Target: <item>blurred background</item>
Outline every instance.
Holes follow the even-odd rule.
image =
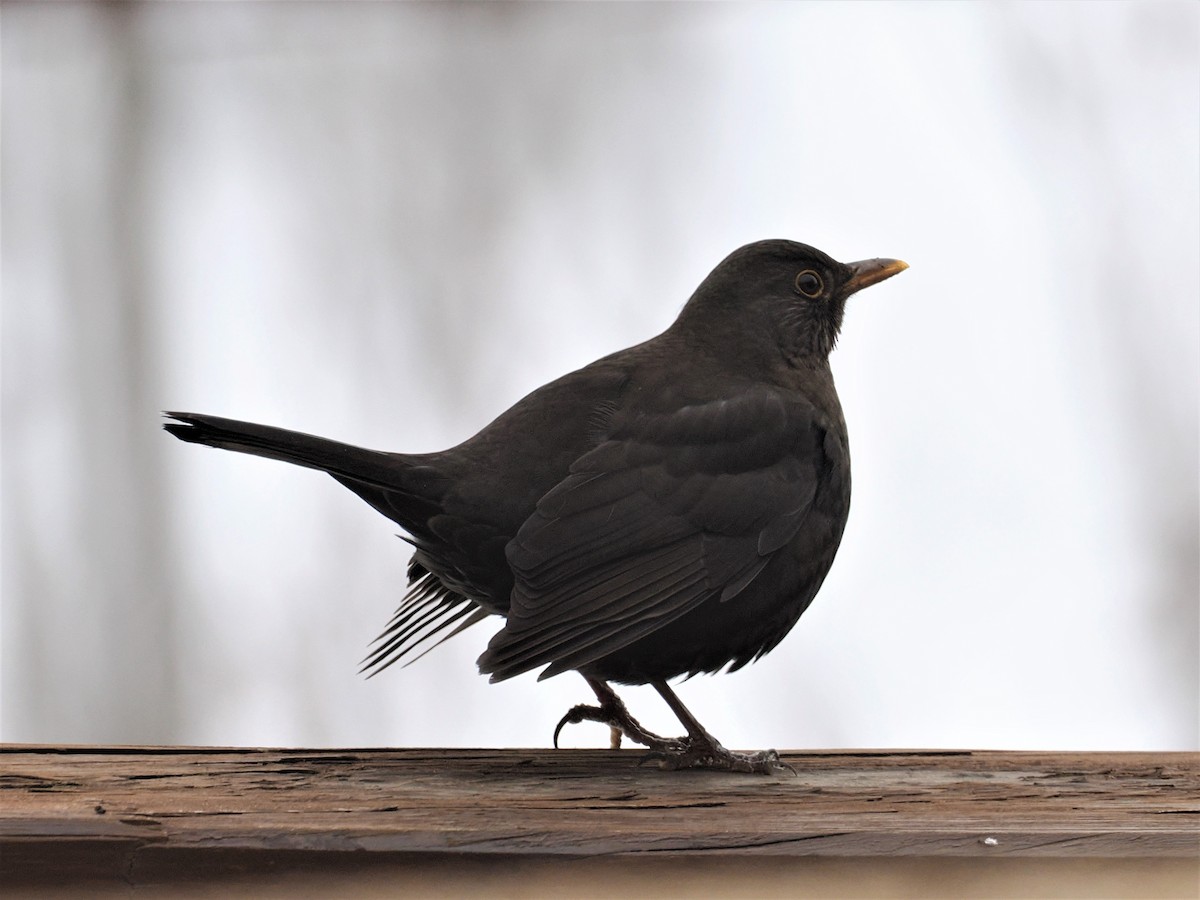
[[[4,741],[347,746],[546,746],[562,712],[592,696],[578,676],[488,684],[473,667],[495,626],[480,624],[413,665],[365,682],[356,666],[402,596],[408,552],[392,525],[330,479],[281,464],[183,445],[160,432],[160,409],[196,410],[276,424],[377,448],[424,452],[460,442],[538,384],[663,330],[707,271],[739,244],[773,236],[809,242],[839,258],[902,257],[912,269],[851,301],[834,364],[854,450],[855,498],[841,553],[817,601],[778,650],[745,671],[683,683],[680,696],[729,746],[1196,749],[1198,737],[1198,396],[1200,358],[1200,4],[1160,3],[1054,4],[4,4],[2,10],[2,719]],[[679,730],[650,689],[622,692],[647,726]],[[565,733],[568,745],[605,746],[607,729],[587,723]]]

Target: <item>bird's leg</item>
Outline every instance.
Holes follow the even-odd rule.
[[[739,753],[727,750],[703,727],[672,690],[664,680],[650,682],[683,724],[688,734],[680,750],[653,748],[647,758],[660,760],[665,768],[673,769],[692,768],[709,768],[760,774],[778,774],[785,770],[796,774],[794,769],[782,761],[775,750],[762,751],[752,754]]]
[[[629,712],[623,702],[606,682],[584,676],[599,700],[600,706],[576,705],[559,722],[554,733],[554,744],[556,748],[559,734],[566,724],[575,724],[585,721],[592,721],[609,725],[611,730],[610,749],[619,749],[622,736],[650,748],[652,752],[666,755],[684,752],[688,743],[677,739],[664,738],[645,729]]]

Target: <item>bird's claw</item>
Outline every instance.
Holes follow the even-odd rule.
[[[584,704],[573,706],[561,719],[553,732],[553,746],[558,749],[558,737],[566,724],[578,724],[584,721],[594,721],[609,724],[602,709]]]
[[[784,762],[775,750],[766,750],[750,754],[731,751],[714,742],[686,740],[682,750],[672,752],[655,749],[648,753],[639,761],[639,766],[656,760],[661,768],[672,771],[691,768],[710,769],[752,774],[777,775],[787,772],[794,776],[798,774],[792,766]]]
[[[554,730],[553,741],[554,747],[558,750],[558,738],[563,728],[568,724],[578,724],[585,721],[590,721],[608,725],[613,731],[612,749],[619,749],[622,734],[635,742],[651,748],[652,752],[668,754],[683,752],[687,746],[687,741],[662,737],[647,730],[631,716],[622,704],[618,707],[591,706],[584,704],[573,706],[560,720]]]

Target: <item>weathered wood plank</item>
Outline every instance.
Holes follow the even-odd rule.
[[[491,855],[547,858],[629,856],[936,857],[1184,857],[1200,855],[1200,753],[844,752],[785,753],[798,774],[767,777],[708,772],[668,772],[642,765],[637,751],[529,750],[299,750],[0,746],[0,863],[9,868],[68,860],[74,851],[128,870],[139,854],[202,851]]]

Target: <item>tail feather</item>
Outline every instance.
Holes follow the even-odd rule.
[[[165,412],[166,416],[174,420],[163,425],[165,430],[181,440],[273,459],[326,472],[339,478],[394,491],[405,492],[405,474],[413,465],[400,455],[366,449],[295,431],[213,416],[182,412]]]
[[[163,424],[164,429],[181,440],[277,460],[326,472],[413,535],[412,544],[426,552],[427,560],[441,557],[438,540],[429,529],[429,519],[441,513],[440,498],[448,482],[429,458],[374,451],[299,432],[220,417],[182,412],[165,412],[172,421]],[[441,578],[414,560],[409,569],[409,590],[391,622],[364,661],[362,670],[374,675],[403,658],[410,661],[490,614],[458,591],[445,586]]]

